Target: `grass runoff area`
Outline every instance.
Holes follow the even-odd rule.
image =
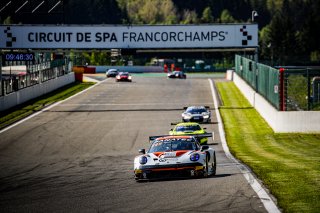
[[[25,103],[9,109],[9,110],[4,111],[0,112],[0,129],[1,129],[9,125],[30,115],[35,112],[40,110],[52,104],[65,99],[89,87],[93,85],[95,83],[82,83],[77,82],[70,84],[47,94],[37,98],[29,101]]]
[[[273,131],[259,114],[249,103],[234,84],[233,82],[218,82],[217,85],[223,104],[219,109],[223,120],[228,145],[232,154],[251,168],[258,177],[268,188],[277,199],[278,205],[284,212],[320,212],[320,134],[274,133]]]

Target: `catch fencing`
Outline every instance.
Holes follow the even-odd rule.
[[[258,63],[251,59],[236,54],[235,61],[235,72],[251,86],[255,91],[261,95],[273,106],[280,111],[301,111],[320,110],[320,67],[272,67]]]
[[[311,110],[316,111],[320,110],[320,68],[292,68],[279,68],[283,70],[285,91],[284,92],[285,101],[284,99],[284,107],[285,111],[309,111]]]
[[[235,60],[235,69],[236,73],[250,85],[253,89],[264,97],[271,104],[277,109],[279,110],[279,71],[276,69],[263,64],[257,63],[250,59],[243,57],[239,55],[236,55]]]

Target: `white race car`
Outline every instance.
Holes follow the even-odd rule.
[[[188,107],[184,107],[185,111],[185,112],[182,113],[182,121],[185,122],[199,122],[210,123],[211,121],[211,114],[209,106],[192,106]]]
[[[210,132],[206,134],[191,136],[151,136],[150,139],[152,141],[149,149],[146,153],[145,149],[140,149],[139,152],[141,155],[135,157],[134,162],[134,173],[136,181],[155,178],[178,177],[206,177],[216,174],[216,159],[215,150],[206,145],[200,146],[197,138],[202,137],[208,137],[212,136]]]

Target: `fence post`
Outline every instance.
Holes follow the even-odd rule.
[[[310,85],[311,80],[310,82],[309,68],[307,68],[307,79],[308,83],[307,90],[308,88],[307,94],[308,98],[307,96],[307,109],[309,112],[311,107],[310,106],[311,97],[309,96],[311,96],[310,91],[311,87],[310,89],[311,86]]]
[[[285,111],[285,102],[284,91],[285,93],[284,88],[285,90],[284,85],[284,73],[285,69],[283,68],[279,68],[279,85],[280,83],[279,88],[279,107],[280,111]]]

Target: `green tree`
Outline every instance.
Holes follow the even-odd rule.
[[[261,56],[265,58],[270,58],[272,61],[273,53],[273,48],[274,48],[271,41],[271,32],[270,25],[267,25],[259,31],[259,45],[261,50],[260,52]]]
[[[12,16],[8,16],[3,22],[3,24],[8,25],[15,23],[14,22],[11,17]]]
[[[103,65],[109,65],[111,63],[111,59],[110,54],[109,54],[106,52],[90,52],[92,53],[87,52],[83,52],[82,55],[83,58],[84,56],[84,60],[90,65],[98,65],[96,66]]]
[[[171,0],[151,0],[153,1],[145,0],[129,0],[126,5],[126,8],[130,23],[137,24],[173,24],[177,23],[176,9],[174,5]]]
[[[271,15],[275,15],[273,14],[277,11],[280,11],[282,7],[282,4],[283,0],[267,0],[266,4],[269,11],[270,11]]]
[[[201,21],[203,23],[212,23],[214,21],[214,17],[212,16],[212,12],[210,7],[206,7],[203,12],[202,14]]]
[[[282,17],[280,13],[275,13],[270,25],[270,40],[273,51],[276,61],[278,61],[281,63],[283,62],[284,50],[282,43],[285,38],[285,35],[286,33],[283,27],[283,21]]]
[[[222,23],[234,23],[235,21],[235,20],[231,14],[227,9],[225,9],[221,12],[220,21]]]
[[[197,15],[195,11],[185,10],[183,12],[182,19],[180,23],[183,24],[194,24],[199,23],[199,21]]]

